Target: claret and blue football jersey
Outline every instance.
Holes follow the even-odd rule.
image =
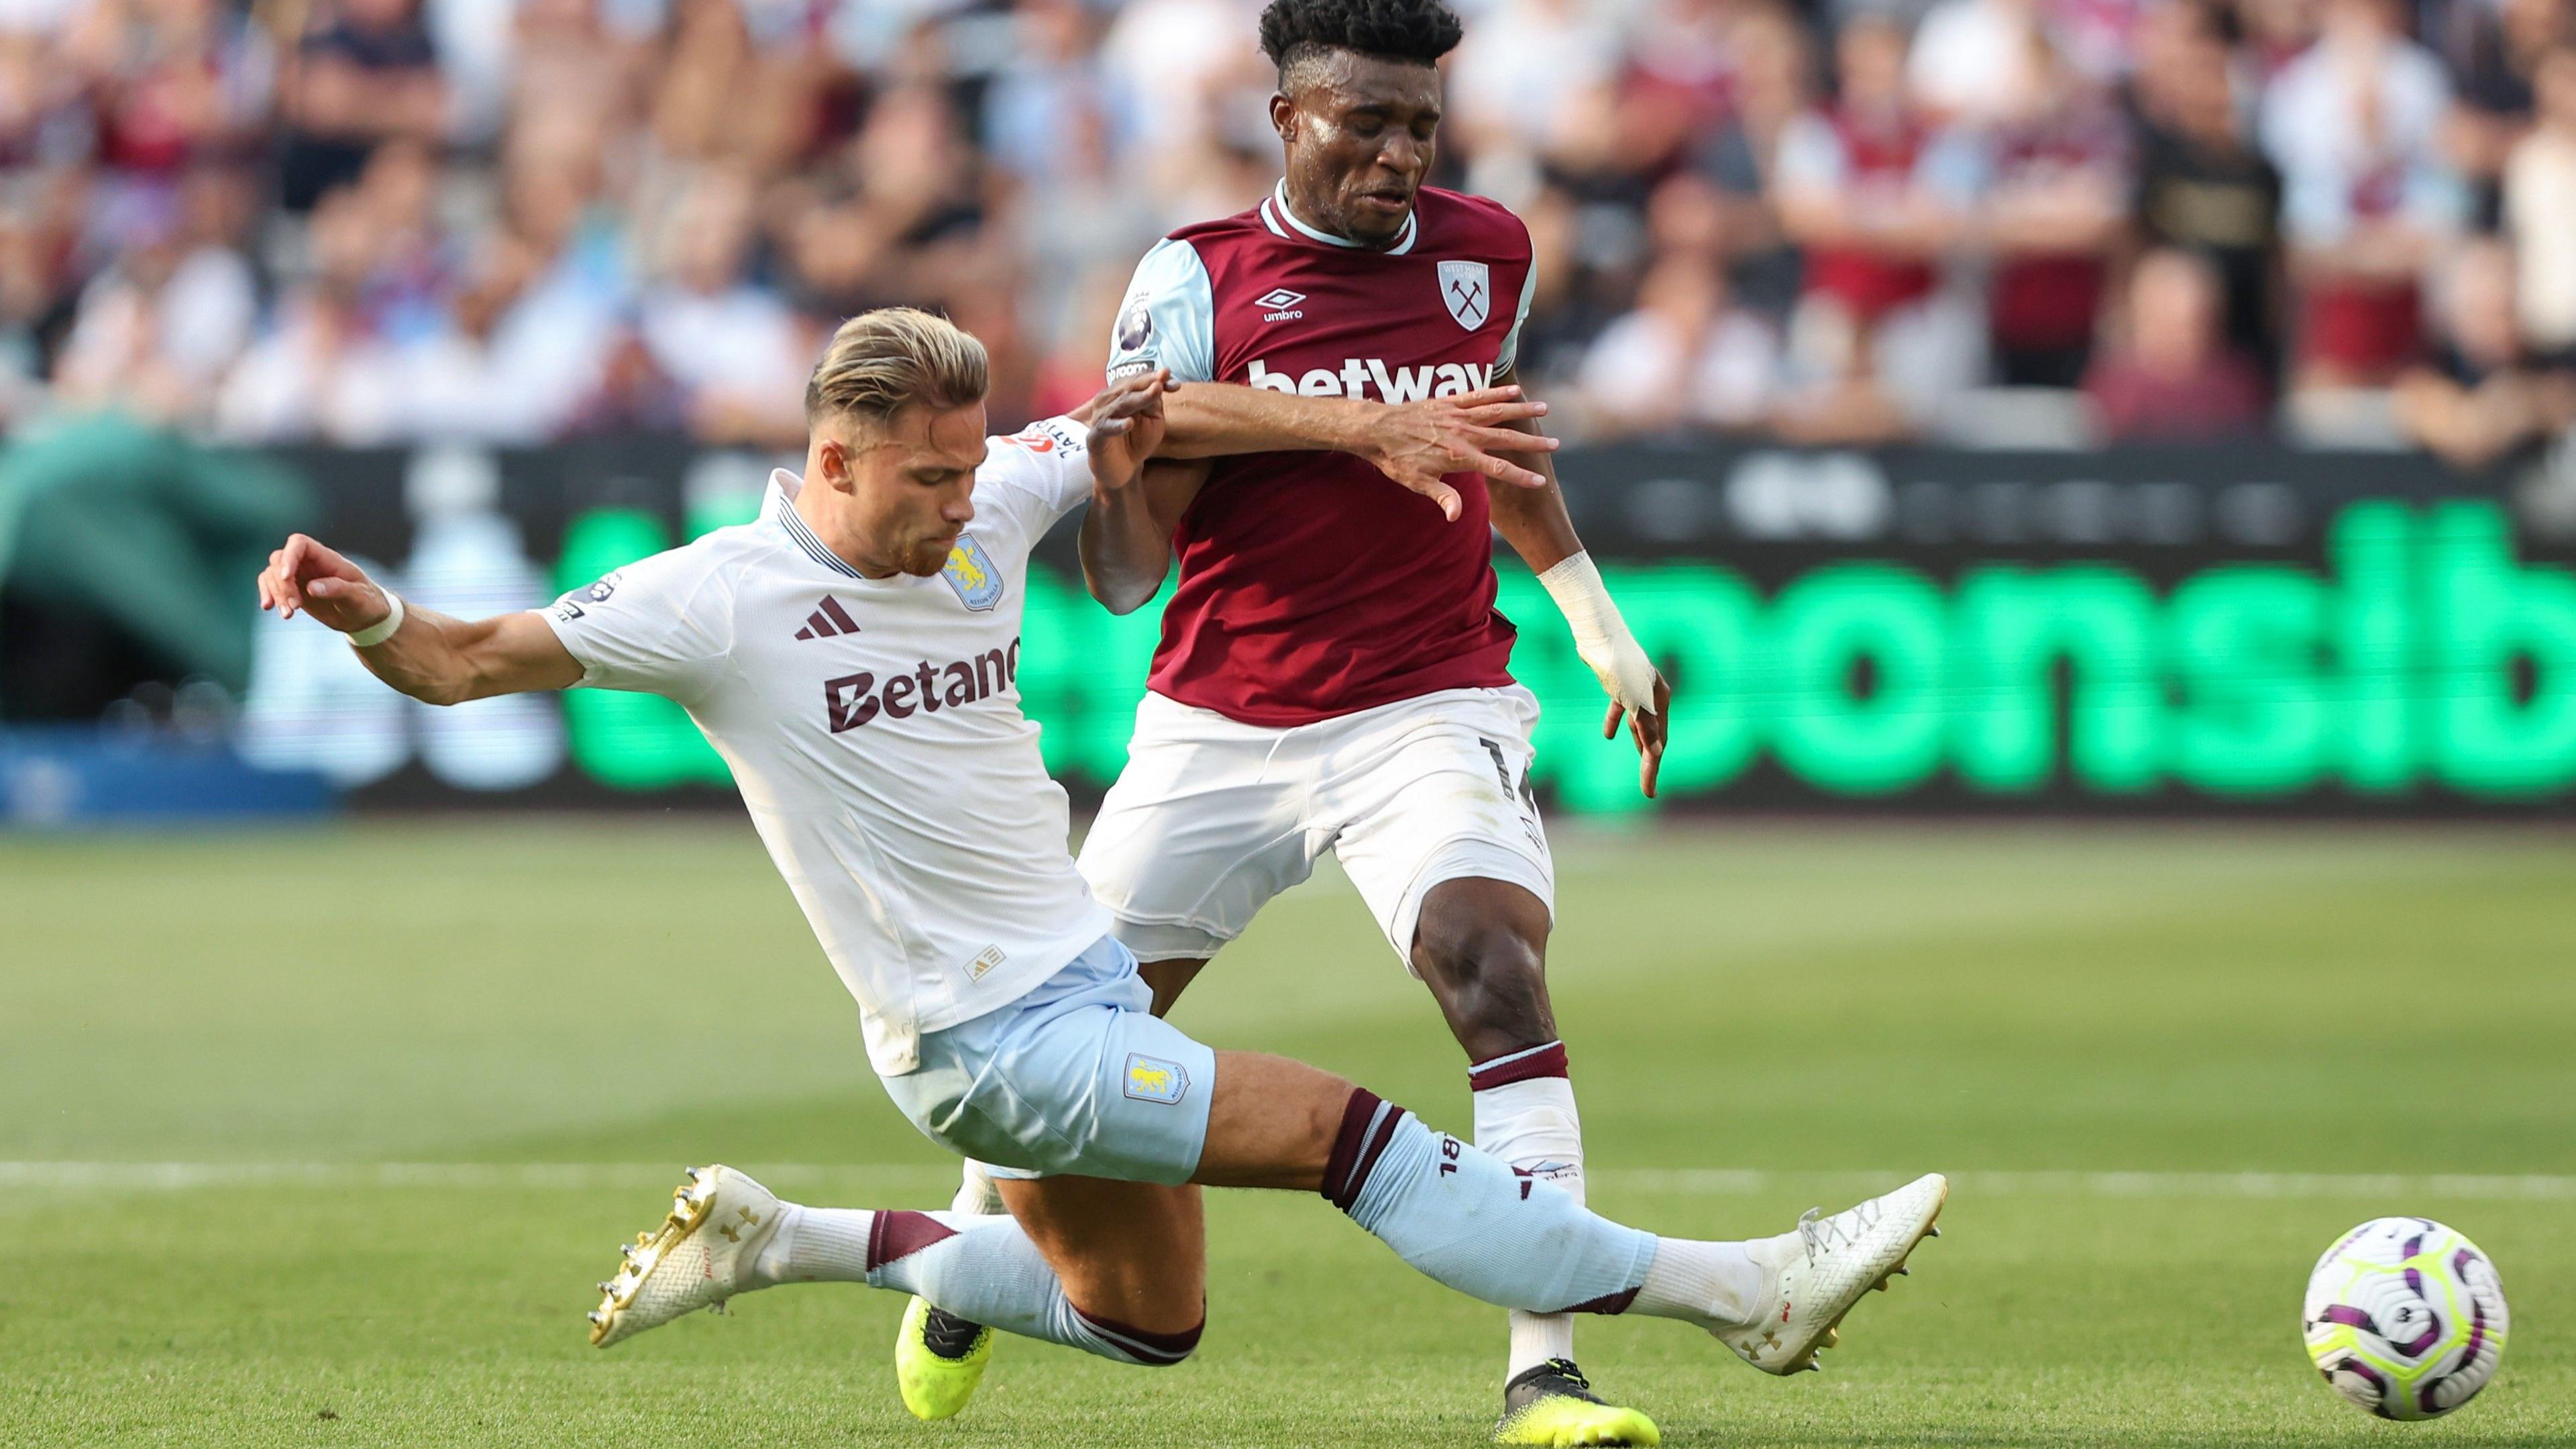
[[[1355,455],[1304,451],[1221,457],[1175,531],[1180,568],[1149,682],[1155,693],[1252,725],[1294,727],[1448,689],[1505,686],[1514,630],[1496,610],[1485,480],[1472,472],[1451,478],[1465,506],[1456,523]],[[1425,187],[1396,242],[1382,250],[1361,247],[1298,221],[1281,191],[1240,215],[1181,228],[1141,261],[1112,331],[1111,379],[1159,365],[1182,381],[1238,383],[1300,394],[1405,402],[1472,391],[1511,371],[1532,285],[1531,244],[1525,225],[1499,202]]]

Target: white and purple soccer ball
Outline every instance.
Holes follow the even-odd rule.
[[[2419,1420],[2448,1414],[2479,1393],[2494,1376],[2506,1344],[2509,1312],[2494,1264],[2462,1234],[2428,1218],[2389,1217],[2364,1223],[2337,1241],[2319,1260],[2309,1282],[2302,1317],[2307,1350],[2328,1384],[2355,1406],[2386,1419]]]

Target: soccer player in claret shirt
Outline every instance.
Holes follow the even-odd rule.
[[[1492,467],[1406,493],[1367,458],[1381,406],[1511,384],[1534,278],[1529,230],[1499,202],[1427,186],[1442,114],[1437,60],[1459,42],[1460,22],[1437,0],[1272,0],[1259,37],[1279,76],[1269,115],[1284,146],[1284,181],[1249,211],[1179,229],[1143,258],[1113,326],[1110,378],[1162,367],[1183,384],[1169,403],[1176,424],[1222,420],[1296,434],[1300,448],[1153,468],[1143,517],[1115,530],[1104,510],[1085,523],[1094,595],[1123,613],[1156,594],[1176,546],[1180,570],[1125,767],[1086,838],[1079,864],[1166,1010],[1196,973],[1331,849],[1401,960],[1428,986],[1467,1057],[1477,1146],[1581,1199],[1584,1154],[1566,1047],[1558,1038],[1543,969],[1553,910],[1552,860],[1529,784],[1536,701],[1507,671],[1515,630],[1496,610],[1490,524],[1554,595],[1610,699],[1605,735],[1628,723],[1650,797],[1665,739],[1669,689],[1632,637],[1572,527],[1536,426],[1521,416],[1530,468]],[[1514,1313],[1498,1438],[1507,1443],[1652,1443],[1650,1419],[1599,1399],[1574,1361],[1570,1318]],[[995,1208],[971,1165],[957,1207]]]
[[[468,622],[410,609],[338,553],[298,534],[259,577],[260,603],[346,633],[367,668],[405,694],[433,703],[579,686],[651,691],[680,702],[729,763],[750,816],[858,1006],[868,1059],[904,1115],[935,1142],[1027,1175],[1003,1185],[1008,1216],[799,1206],[726,1166],[692,1172],[664,1219],[630,1245],[589,1321],[601,1347],[749,1291],[787,1282],[858,1282],[909,1293],[974,1327],[963,1343],[925,1338],[926,1310],[907,1313],[902,1334],[925,1347],[901,1393],[924,1418],[955,1412],[972,1392],[998,1327],[1139,1366],[1178,1364],[1198,1344],[1207,1307],[1200,1185],[1317,1191],[1432,1279],[1502,1307],[1658,1315],[1696,1324],[1767,1367],[1803,1365],[1853,1303],[1930,1233],[1947,1186],[1937,1174],[1775,1237],[1728,1243],[1661,1237],[1613,1223],[1330,1073],[1282,1058],[1210,1050],[1150,1012],[1151,993],[1066,851],[1066,795],[1047,776],[1015,686],[1030,546],[1078,504],[1112,515],[1135,506],[1142,463],[1163,441],[1165,374],[1150,370],[1014,437],[985,437],[986,354],[973,338],[927,314],[892,308],[845,322],[807,388],[810,443],[802,475],[778,472],[757,519],[646,559],[539,610]]]

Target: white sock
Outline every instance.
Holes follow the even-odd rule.
[[[1748,1243],[1658,1238],[1656,1253],[1629,1311],[1732,1328],[1745,1327],[1759,1312],[1765,1271],[1748,1252]]]
[[[961,1184],[952,1202],[951,1210],[958,1213],[991,1216],[1006,1214],[1007,1209],[1000,1196],[996,1182],[984,1165],[968,1157],[964,1160]]]
[[[870,1237],[876,1214],[870,1211],[785,1205],[783,1221],[752,1267],[756,1276],[769,1284],[810,1281],[867,1282]]]
[[[1554,1184],[1581,1202],[1585,1193],[1580,1123],[1561,1041],[1471,1065],[1470,1073],[1476,1146],[1522,1172]],[[1551,1359],[1573,1357],[1573,1321],[1569,1314],[1511,1313],[1506,1381]]]

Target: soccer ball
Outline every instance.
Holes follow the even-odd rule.
[[[2302,1315],[2307,1351],[2329,1385],[2355,1406],[2387,1419],[2418,1420],[2448,1414],[2476,1395],[2494,1376],[2506,1344],[2508,1312],[2498,1273],[2484,1254],[2462,1234],[2430,1219],[2392,1216],[2364,1223],[2337,1241],[2320,1257],[2309,1282]]]

